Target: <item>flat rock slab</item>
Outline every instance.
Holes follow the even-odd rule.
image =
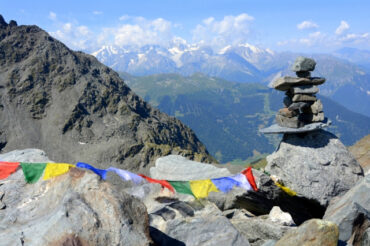
[[[283,91],[286,91],[292,88],[293,87],[303,85],[319,85],[324,83],[325,82],[325,78],[316,77],[308,78],[300,78],[296,77],[284,76],[274,81],[273,86],[275,89]]]
[[[212,165],[189,160],[184,157],[177,155],[168,155],[170,156],[161,157],[156,160],[155,167],[150,168],[150,174],[152,178],[176,181],[200,180],[214,178],[223,177],[232,175],[226,168],[218,168]]]
[[[261,133],[268,134],[270,134],[293,133],[291,134],[308,132],[317,130],[322,129],[331,125],[331,121],[326,118],[325,118],[323,122],[319,122],[308,124],[304,126],[299,128],[295,128],[283,127],[276,124],[270,126],[259,130]]]

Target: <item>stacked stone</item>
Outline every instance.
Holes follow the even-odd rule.
[[[323,106],[320,100],[317,100],[315,94],[319,92],[318,85],[325,83],[325,78],[315,77],[311,77],[311,71],[315,70],[316,62],[312,59],[299,56],[293,64],[292,70],[296,73],[297,77],[292,77],[286,76],[280,78],[274,82],[273,87],[278,90],[285,91],[286,96],[283,102],[285,107],[279,110],[278,114],[276,116],[276,120],[278,125],[283,127],[298,128],[311,123],[322,122],[324,119]]]

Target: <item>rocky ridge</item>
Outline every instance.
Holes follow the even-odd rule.
[[[114,71],[98,62],[93,56],[71,50],[36,26],[18,26],[14,20],[8,24],[0,16],[0,118],[0,152],[30,147],[43,149],[54,160],[74,163],[80,161],[95,163],[103,167],[109,164],[115,164],[127,169],[145,172],[157,157],[169,154],[180,154],[196,160],[210,162],[214,160],[192,131],[178,120],[153,108],[131,91]]]

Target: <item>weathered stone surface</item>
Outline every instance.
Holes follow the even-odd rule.
[[[349,150],[355,158],[360,164],[364,170],[365,173],[369,173],[370,175],[370,134],[369,134],[357,142],[353,146],[349,147]]]
[[[310,78],[311,77],[311,73],[308,71],[303,71],[301,72],[296,72],[297,77]]]
[[[272,222],[285,226],[290,226],[295,225],[295,224],[290,214],[286,212],[283,212],[278,206],[274,206],[271,210],[269,214],[269,218]]]
[[[317,219],[314,219],[307,221],[298,227],[290,230],[274,245],[277,246],[295,246],[299,245],[310,246],[337,246],[338,242],[338,235],[339,233],[337,225],[331,222]]]
[[[300,114],[298,118],[302,121],[305,122],[309,123],[314,122],[320,122],[324,120],[325,119],[324,114],[323,112],[319,112],[318,114],[310,114],[306,113]]]
[[[150,174],[152,178],[169,180],[176,181],[200,180],[204,179],[215,178],[223,177],[231,175],[229,171],[225,168],[218,168],[209,164],[200,163],[200,162],[191,161],[181,156],[177,155],[169,155],[167,156],[158,158],[155,163],[155,167],[150,168]]]
[[[320,99],[316,100],[310,107],[310,112],[314,114],[318,114],[318,113],[323,111],[323,105]]]
[[[20,169],[5,180],[0,180],[0,189],[4,194],[2,200],[6,205],[5,209],[0,210],[0,245],[44,245],[150,245],[148,216],[144,204],[137,199],[119,190],[114,189],[108,182],[102,182],[96,174],[73,167],[68,173],[45,181],[41,180],[34,184],[26,184],[22,170]],[[28,158],[24,157],[32,151],[26,150],[22,158],[14,158],[26,162],[38,160],[43,161],[50,161],[42,154],[38,157],[32,157]],[[7,156],[14,156],[14,152]]]
[[[279,114],[285,117],[291,118],[298,115],[297,111],[292,111],[287,108],[283,108],[279,110]]]
[[[305,72],[312,71],[315,69],[316,63],[313,59],[304,57],[302,56],[298,56],[300,57],[297,57],[292,67],[292,70],[295,72]]]
[[[304,126],[304,122],[299,120],[298,117],[299,116],[291,117],[286,117],[282,115],[278,114],[277,114],[275,118],[278,125],[282,127],[297,128]]]
[[[341,197],[333,199],[326,211],[323,219],[336,223],[339,227],[339,239],[345,242],[349,240],[353,236],[354,227],[361,227],[361,224],[363,224],[370,220],[370,175],[368,175],[360,181],[352,188],[345,194]],[[359,235],[360,239],[363,235]]]
[[[292,98],[288,96],[286,96],[285,98],[284,96],[283,103],[285,107],[289,107],[293,102],[292,103]]]
[[[13,162],[11,161],[27,162],[51,162],[44,151],[39,149],[26,149],[22,150],[16,150],[12,151],[2,154],[0,154],[0,160],[2,161],[6,161]]]
[[[324,83],[325,82],[325,78],[314,77],[310,78],[301,78],[285,76],[274,81],[272,87],[278,90],[285,91],[289,90],[292,87],[302,85],[319,85]]]
[[[296,86],[291,88],[290,90],[292,94],[315,94],[319,92],[319,88],[317,86],[313,85],[302,85],[300,86]]]
[[[236,218],[232,218],[230,221],[248,240],[251,246],[259,246],[265,243],[270,240],[278,240],[292,227],[285,226],[272,222],[268,219],[264,218],[267,216],[262,216],[250,218],[244,216],[244,218],[240,217]]]
[[[363,235],[363,240],[362,238],[361,246],[366,246],[370,245],[370,228],[366,229],[366,230]]]
[[[315,96],[314,95],[300,94],[295,94],[292,99],[293,102],[313,102],[317,100]]]
[[[170,154],[179,154],[198,161],[210,162],[214,161],[192,130],[173,117],[167,115],[152,107],[133,92],[113,70],[102,64],[93,56],[79,52],[72,51],[37,26],[16,25],[7,25],[6,28],[0,28],[0,48],[1,52],[0,59],[0,120],[0,149],[2,153],[14,150],[32,147],[42,149],[55,161],[75,163],[81,161],[94,164],[102,169],[113,164],[132,171],[147,173],[158,157]]]
[[[283,138],[277,150],[266,158],[268,163],[266,169],[270,174],[275,175],[283,180],[284,184],[298,193],[298,195],[314,200],[326,207],[331,199],[336,196],[341,195],[348,191],[358,181],[363,178],[363,172],[361,167],[345,147],[335,135],[323,130],[318,130],[299,135],[295,134],[284,134]]]
[[[306,102],[297,102],[293,103],[288,107],[290,111],[299,110],[301,112],[307,108],[310,107],[310,104]]]

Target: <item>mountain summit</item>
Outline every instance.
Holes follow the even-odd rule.
[[[54,161],[72,162],[81,161],[95,163],[102,167],[109,164],[121,164],[124,168],[139,171],[145,171],[148,164],[152,163],[157,157],[169,154],[179,154],[201,161],[209,162],[213,159],[192,131],[178,120],[153,108],[135,94],[113,70],[103,65],[93,56],[71,50],[36,26],[19,26],[12,20],[8,25],[0,15],[0,152],[32,147],[43,149]]]

